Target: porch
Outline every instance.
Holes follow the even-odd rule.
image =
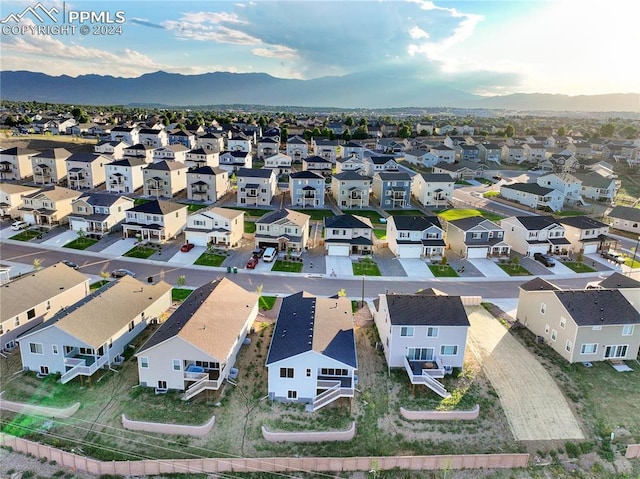
[[[227,365],[223,365],[222,370],[219,363],[208,362],[188,360],[183,360],[183,369],[184,391],[181,400],[188,400],[194,397],[203,391],[212,390],[216,391],[219,390],[226,375],[222,375],[227,370]]]
[[[305,410],[309,412],[314,412],[342,397],[354,398],[355,390],[355,378],[350,376],[319,376],[316,384],[316,388],[319,393],[313,398],[312,402],[306,405]]]
[[[106,354],[99,355],[91,352],[93,350],[81,351],[85,348],[77,348],[68,346],[64,346],[65,353],[64,364],[66,372],[62,375],[60,380],[62,384],[65,384],[78,376],[84,376],[91,377],[96,371],[109,363],[109,356]]]

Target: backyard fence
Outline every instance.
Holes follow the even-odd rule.
[[[356,429],[355,420],[347,430],[331,431],[295,432],[271,432],[264,426],[262,426],[262,434],[265,439],[270,442],[312,442],[335,441],[351,441],[355,436]]]
[[[408,410],[402,407],[400,408],[400,412],[403,417],[408,420],[473,420],[478,418],[480,410],[480,406],[477,404],[473,409],[466,411],[439,411],[435,410],[431,411],[416,411]]]
[[[211,430],[215,422],[215,416],[213,416],[205,424],[197,426],[163,423],[136,421],[128,419],[123,413],[122,418],[122,423],[124,428],[129,430],[149,432],[165,434],[194,436],[199,437],[206,436]]]

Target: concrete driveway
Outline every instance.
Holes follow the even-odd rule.
[[[350,257],[342,256],[331,256],[327,255],[325,258],[326,270],[326,274],[330,276],[353,276],[353,272],[352,261]]]
[[[112,244],[100,252],[103,254],[113,256],[121,256],[130,250],[135,246],[137,242],[137,238],[125,238],[127,239],[122,239]]]
[[[509,275],[497,265],[494,261],[487,259],[466,259],[470,263],[486,277],[508,277]]]
[[[0,239],[8,239],[13,236],[17,235],[20,232],[8,227],[4,227],[6,228],[0,229]]]
[[[580,425],[563,394],[549,373],[530,352],[501,325],[494,317],[481,306],[467,308],[471,326],[468,337],[468,346],[481,363],[486,374],[498,394],[503,409],[516,440],[554,440],[585,439]]]
[[[428,267],[424,260],[416,258],[399,258],[399,262],[402,266],[406,273],[407,277],[417,277],[415,278],[427,277],[431,278],[435,276]]]
[[[57,235],[42,242],[41,244],[47,246],[62,247],[66,244],[78,238],[78,232],[73,230],[67,230]]]
[[[167,262],[171,263],[184,264],[192,264],[208,249],[204,246],[195,246],[191,251],[187,252],[183,252],[179,251],[170,258]]]

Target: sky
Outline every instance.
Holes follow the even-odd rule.
[[[195,74],[219,71],[267,73],[276,77],[302,79],[393,71],[433,85],[442,85],[481,95],[524,93],[594,94],[640,92],[640,28],[636,25],[640,14],[640,3],[635,0],[512,0],[434,1],[300,0],[203,1],[175,0],[41,0],[41,4],[58,22],[43,17],[43,23],[29,12],[16,21],[16,16],[39,1],[1,0],[0,70],[32,70],[53,75],[93,74],[134,77],[160,70],[174,73]],[[67,18],[72,13],[103,14],[102,18],[80,22]],[[76,27],[74,31],[36,31],[37,27],[59,27],[63,25]],[[119,24],[107,23],[118,13],[124,21]],[[88,34],[79,33],[82,26],[89,27]]]

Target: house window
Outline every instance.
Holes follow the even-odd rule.
[[[56,345],[52,345],[52,353],[55,355],[59,354],[58,353],[58,346]]]
[[[540,309],[540,313],[544,315],[546,312],[546,305],[545,303],[541,303]]]
[[[572,346],[572,341],[568,340],[567,340],[565,344],[565,349],[567,352],[571,352]]]
[[[545,333],[548,334],[549,334],[550,328],[549,324],[546,324],[545,327]]]
[[[293,390],[289,390],[287,393],[287,399],[292,400],[297,400],[297,391]]]
[[[283,378],[294,378],[294,369],[292,368],[280,368],[280,377]]]
[[[439,328],[437,327],[428,327],[427,330],[427,337],[438,337],[439,333]]]
[[[458,346],[456,345],[441,345],[440,350],[440,355],[443,356],[453,356],[457,355],[458,351]]]
[[[562,315],[560,318],[560,327],[564,329],[566,325],[566,317],[565,319]]]
[[[174,371],[180,371],[181,369],[181,361],[178,359],[173,359],[172,362],[172,366]]]
[[[628,345],[611,345],[609,346],[605,346],[604,359],[612,358],[621,358],[626,357]]]
[[[131,332],[134,328],[134,321],[132,321],[134,320],[130,321],[128,328],[128,331]]]
[[[312,369],[308,368],[306,370],[306,377],[311,377],[311,370]]]
[[[414,361],[430,361],[434,359],[434,348],[407,348],[407,359]]]
[[[14,321],[14,327],[18,327],[20,324],[20,318],[18,317],[16,317]]]
[[[32,319],[36,316],[35,311],[35,309],[32,309],[27,312],[27,318],[28,320]]]
[[[597,351],[597,343],[586,343],[581,345],[581,354],[595,354]]]
[[[40,343],[29,343],[29,347],[30,353],[34,354],[43,355],[43,345]]]
[[[414,333],[414,328],[412,327],[401,327],[400,336],[403,337],[413,337]]]
[[[480,232],[472,232],[471,237],[473,239],[481,239],[482,235]]]
[[[557,339],[557,332],[556,330],[552,330],[551,335],[551,339],[552,341],[556,341]]]
[[[622,329],[622,336],[629,336],[633,335],[634,329],[634,325],[624,325]]]
[[[149,362],[147,357],[140,357],[140,367],[143,368],[148,368],[149,366]]]

